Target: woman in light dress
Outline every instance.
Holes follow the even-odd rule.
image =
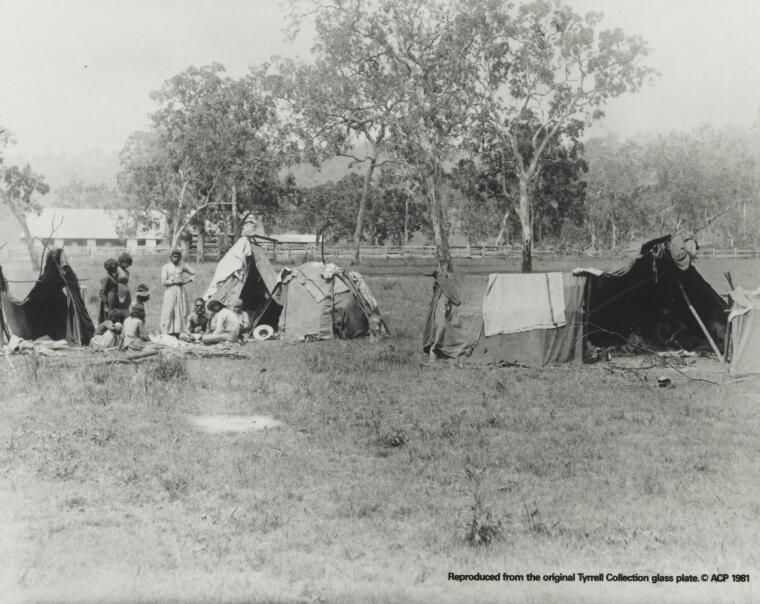
[[[161,314],[161,332],[176,337],[183,331],[184,323],[188,313],[188,299],[184,286],[195,277],[195,272],[182,262],[182,253],[176,249],[171,252],[171,262],[164,265],[161,272],[161,281],[165,289]],[[185,279],[184,274],[189,274],[190,279]]]

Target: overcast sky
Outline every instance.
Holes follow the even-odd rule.
[[[232,76],[244,74],[248,66],[275,54],[306,55],[310,42],[302,37],[295,45],[283,41],[284,20],[278,0],[0,0],[0,123],[14,132],[18,140],[17,153],[29,156],[54,152],[78,154],[91,150],[118,151],[130,132],[144,127],[153,105],[148,95],[166,79],[191,65],[221,62]],[[760,56],[760,0],[570,0],[578,11],[601,10],[606,14],[606,23],[643,36],[654,50],[648,62],[663,74],[655,85],[634,96],[618,99],[609,105],[606,118],[593,133],[613,132],[623,135],[694,127],[706,122],[750,127],[757,121],[760,108],[760,71],[754,63]]]

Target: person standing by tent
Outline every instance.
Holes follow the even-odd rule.
[[[187,314],[188,302],[184,286],[195,278],[195,272],[182,262],[182,253],[177,249],[173,249],[170,257],[171,261],[162,267],[161,276],[161,282],[165,289],[161,314],[161,332],[177,337],[182,332]],[[184,273],[190,274],[190,279],[184,280]]]
[[[434,279],[434,302],[429,314],[426,327],[424,348],[428,353],[428,361],[420,363],[424,365],[434,362],[438,359],[439,347],[443,344],[447,321],[451,319],[452,307],[461,305],[461,299],[458,293],[458,284],[451,273],[435,270],[432,275]]]
[[[129,278],[129,270],[134,261],[128,252],[123,252],[118,258],[118,272],[117,279],[119,283],[125,286],[128,286]]]
[[[136,289],[136,299],[130,307],[130,313],[133,309],[137,308],[141,309],[144,313],[146,312],[145,308],[145,304],[150,300],[150,291],[149,286],[141,282]]]
[[[102,323],[109,319],[109,297],[112,292],[116,290],[118,282],[117,278],[119,266],[117,260],[110,258],[104,262],[104,268],[106,272],[106,276],[101,280],[99,292],[100,304],[98,315],[98,323]]]
[[[129,268],[132,263],[132,257],[126,252],[119,256],[118,261],[108,260],[105,265],[109,278],[112,283],[107,288],[106,300],[108,309],[107,316],[102,320],[108,320],[122,323],[129,315],[132,300],[130,291],[128,286],[129,278]],[[116,262],[116,268],[113,267],[113,262]]]

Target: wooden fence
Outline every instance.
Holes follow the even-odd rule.
[[[435,246],[420,246],[363,246],[360,251],[360,261],[399,261],[419,259],[435,259]],[[321,259],[321,246],[313,244],[294,244],[263,242],[262,246],[272,260],[287,264]],[[636,252],[632,250],[581,250],[575,249],[553,250],[534,249],[533,258],[541,259],[577,258],[581,261],[632,258]],[[162,256],[168,258],[170,246],[161,245],[151,248],[144,247],[130,248],[105,246],[92,249],[73,246],[64,248],[68,257],[92,256],[100,258],[115,257],[125,250],[134,256]],[[473,246],[452,246],[451,251],[453,258],[478,259],[516,259],[521,257],[520,247],[492,246]],[[760,249],[713,249],[699,250],[699,258],[732,259],[741,260],[760,259]],[[342,262],[353,259],[353,248],[348,245],[324,245],[325,259]],[[9,245],[0,250],[0,260],[26,260],[28,252],[23,245]],[[204,261],[217,261],[224,252],[217,241],[204,245]],[[192,246],[189,261],[198,261],[197,249]]]

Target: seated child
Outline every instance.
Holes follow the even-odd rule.
[[[233,305],[232,309],[240,323],[240,339],[244,342],[248,340],[251,324],[250,318],[247,311],[243,310],[243,302],[241,299],[237,299]]]
[[[123,334],[122,349],[141,350],[148,339],[148,334],[144,324],[145,314],[143,310],[139,308],[135,308],[130,312],[129,316],[125,319],[123,327]]]
[[[118,347],[119,343],[119,336],[122,331],[122,324],[117,322],[115,323],[108,319],[97,326],[95,335],[91,339],[90,344],[92,348],[99,350]]]

